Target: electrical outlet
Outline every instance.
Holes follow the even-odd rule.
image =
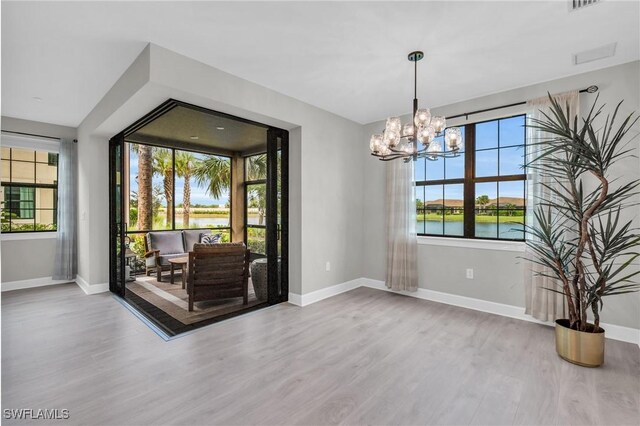
[[[474,277],[474,270],[470,268],[466,269],[466,278],[469,279],[473,279]]]
[[[329,261],[327,261],[326,264],[325,269],[327,272],[331,270],[331,265]]]

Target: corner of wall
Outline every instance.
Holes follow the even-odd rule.
[[[109,290],[109,283],[90,284],[78,274],[75,281],[78,286],[83,290],[86,295],[91,295],[110,291]]]

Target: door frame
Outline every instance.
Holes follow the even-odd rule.
[[[125,235],[126,223],[124,220],[124,192],[122,189],[122,182],[124,170],[124,133],[122,132],[110,139],[109,144],[109,260],[110,273],[109,284],[110,291],[122,297],[125,297]],[[118,183],[118,169],[120,172],[120,180]],[[120,153],[118,157],[117,150],[119,146]],[[116,190],[120,184],[120,191]]]
[[[117,224],[116,175],[116,163],[119,163],[120,169],[124,175],[124,157],[125,141],[128,136],[166,113],[179,106],[214,115],[221,116],[241,122],[263,127],[267,130],[267,215],[266,219],[267,229],[268,285],[268,305],[277,304],[288,300],[288,259],[289,177],[289,153],[288,148],[289,132],[283,129],[173,99],[169,99],[110,139],[109,148],[109,173],[110,257],[110,290],[121,297],[125,296],[125,264],[124,249],[117,253],[117,242],[123,249],[126,233],[126,220],[129,212],[124,212],[125,196],[124,191],[120,191],[120,212],[121,223]],[[277,188],[277,138],[281,140],[281,225],[278,229],[277,210],[277,192],[269,187]],[[281,238],[281,255],[280,274],[278,274],[277,238]],[[121,149],[120,159],[116,159],[116,148],[120,143]],[[182,148],[199,151],[190,147],[184,147],[175,145],[176,149]],[[270,145],[274,154],[269,156]],[[121,267],[117,268],[119,260]]]
[[[270,127],[267,132],[267,189],[266,240],[268,287],[269,303],[274,304],[288,301],[288,131]],[[280,166],[280,204],[280,221],[278,221],[278,190],[278,178],[277,155],[279,149],[281,151]],[[280,244],[281,253],[278,257],[278,240]],[[277,146],[280,140],[280,147]]]

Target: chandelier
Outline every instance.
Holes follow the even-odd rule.
[[[439,116],[432,116],[428,108],[418,108],[417,89],[417,62],[424,58],[423,51],[413,51],[408,56],[409,61],[414,62],[414,81],[413,122],[402,125],[400,117],[389,117],[386,121],[386,126],[382,133],[372,135],[370,141],[371,154],[383,161],[402,159],[406,162],[424,157],[430,160],[436,160],[441,157],[456,157],[463,146],[461,130],[457,127],[447,128],[445,117]],[[434,140],[442,135],[444,131],[444,140],[448,150],[444,152],[441,142]]]

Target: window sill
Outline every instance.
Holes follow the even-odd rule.
[[[28,240],[53,239],[57,238],[57,232],[51,231],[53,232],[32,232],[10,233],[4,233],[0,234],[0,241],[5,241]]]
[[[490,240],[472,239],[458,238],[442,237],[418,236],[417,241],[419,245],[444,246],[489,250],[507,251],[516,252],[524,252],[526,243],[518,241],[508,241]]]

